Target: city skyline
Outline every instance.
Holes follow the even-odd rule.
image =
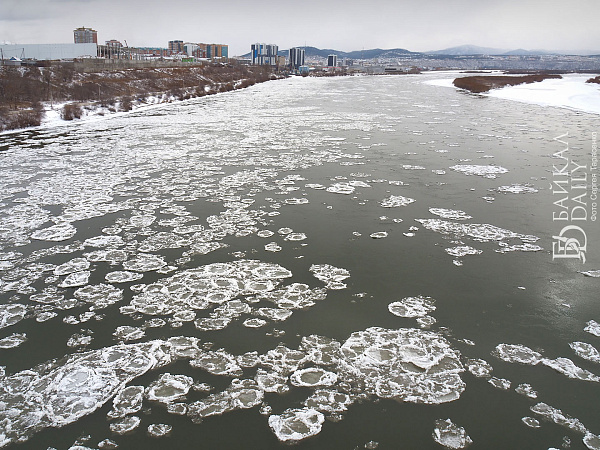
[[[84,26],[98,30],[98,43],[113,39],[126,42],[131,46],[166,46],[169,40],[180,39],[186,41],[222,42],[229,45],[229,56],[247,54],[253,42],[273,43],[284,49],[303,45],[347,51],[376,48],[403,48],[413,51],[432,51],[465,44],[508,49],[525,48],[585,53],[600,50],[600,29],[595,24],[598,8],[596,0],[572,0],[567,8],[555,1],[531,0],[525,3],[512,0],[499,0],[493,3],[465,0],[450,3],[442,0],[393,2],[385,0],[369,2],[352,2],[307,0],[300,8],[286,1],[259,0],[250,3],[239,0],[227,0],[219,4],[218,13],[208,3],[172,0],[169,4],[134,0],[125,3],[114,0],[5,0],[0,17],[0,42],[26,43],[71,43],[73,29]],[[294,25],[278,18],[288,17],[293,9]]]

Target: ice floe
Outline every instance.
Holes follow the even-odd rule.
[[[491,354],[504,361],[512,363],[518,363],[528,365],[536,365],[542,360],[542,356],[540,353],[533,350],[528,347],[518,344],[517,345],[511,344],[499,344]]]
[[[71,238],[76,234],[77,230],[72,224],[67,222],[59,224],[34,232],[31,236],[32,239],[47,241],[55,241],[53,242],[63,241],[67,240]]]
[[[508,169],[500,166],[488,165],[470,165],[460,164],[449,167],[451,169],[466,175],[475,175],[493,179],[494,178],[501,174],[507,173]]]
[[[422,317],[436,310],[435,304],[435,300],[429,297],[418,296],[416,297],[406,297],[400,301],[389,303],[388,308],[389,312],[397,316],[410,318],[415,317]]]
[[[463,220],[470,219],[473,217],[463,212],[465,211],[440,208],[429,208],[429,211],[433,214],[438,216],[444,219],[455,220]]]
[[[440,419],[435,421],[435,427],[433,433],[434,440],[439,444],[450,449],[462,449],[467,447],[473,443],[472,439],[467,435],[465,429],[455,424],[449,419],[444,420]]]
[[[530,185],[518,184],[513,184],[506,186],[501,186],[495,189],[497,192],[504,193],[522,194],[525,193],[537,193],[539,190]]]
[[[583,330],[593,335],[600,337],[600,324],[593,320],[591,320],[586,323],[586,327]]]
[[[389,208],[405,206],[415,202],[415,199],[410,198],[399,195],[395,196],[391,194],[390,196],[381,201],[380,204],[382,207]]]
[[[324,421],[324,415],[315,409],[309,408],[301,409],[289,409],[278,415],[273,415],[269,416],[268,423],[271,428],[279,440],[283,442],[296,442],[320,433],[322,425]]]
[[[595,347],[588,343],[582,342],[573,342],[569,344],[570,346],[578,356],[582,358],[596,363],[600,363],[600,353]]]
[[[336,374],[317,367],[312,367],[295,371],[290,377],[291,384],[295,386],[314,387],[316,386],[321,387],[326,387],[331,386],[337,382],[337,376]]]
[[[580,273],[584,275],[584,276],[596,278],[600,278],[600,270],[592,270],[588,271],[581,271]]]

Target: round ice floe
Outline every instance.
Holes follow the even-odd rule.
[[[271,242],[271,243],[265,245],[264,248],[267,251],[274,252],[278,252],[282,250],[282,247],[280,246],[275,242]]]
[[[339,392],[340,391],[329,389],[316,389],[312,395],[304,401],[304,406],[315,409],[321,412],[329,414],[334,413],[341,413],[347,410],[348,405],[352,404],[354,400],[347,394]]]
[[[459,375],[464,369],[460,361],[460,354],[450,347],[449,343],[439,334],[419,329],[405,329],[391,330],[374,327],[366,330],[353,333],[347,341],[342,345],[340,365],[364,383],[364,391],[382,397],[417,403],[437,404],[457,400],[466,386]]]
[[[258,309],[257,312],[260,316],[267,318],[274,321],[284,321],[292,315],[293,311],[287,310],[289,309],[273,308],[264,307]]]
[[[415,199],[404,197],[400,195],[395,196],[391,195],[380,202],[381,207],[389,208],[405,206],[415,202]]]
[[[512,363],[519,363],[529,365],[535,365],[539,363],[542,357],[541,354],[525,346],[518,344],[519,345],[505,344],[498,344],[492,354],[495,356],[504,361]]]
[[[31,236],[32,239],[57,242],[67,240],[71,238],[75,235],[77,231],[75,227],[70,223],[63,223],[56,225],[34,232]]]
[[[388,233],[384,231],[379,231],[381,232],[375,232],[370,234],[370,237],[374,239],[379,239],[386,238],[388,235]]]
[[[87,259],[83,258],[75,258],[63,264],[62,264],[54,269],[54,274],[60,276],[70,274],[76,272],[84,271],[88,269],[90,265],[90,263]]]
[[[135,430],[140,425],[141,421],[140,417],[134,416],[127,416],[117,421],[110,423],[109,427],[112,433],[119,435],[123,435],[131,432]]]
[[[113,410],[108,413],[111,418],[119,418],[124,417],[127,415],[135,413],[141,410],[143,402],[144,386],[127,386],[118,393],[113,400]]]
[[[150,226],[156,219],[156,217],[151,215],[136,215],[131,217],[129,221],[132,226],[135,227],[141,228]]]
[[[450,449],[462,449],[468,447],[473,441],[466,433],[465,428],[455,425],[450,419],[442,420],[440,419],[435,421],[435,427],[433,433],[434,440],[439,444]]]
[[[170,403],[179,400],[185,396],[194,382],[191,377],[183,375],[173,375],[169,373],[163,373],[159,379],[151,384],[147,390],[146,395],[149,400],[164,403]]]
[[[199,401],[191,403],[188,408],[187,414],[193,422],[197,423],[202,421],[203,418],[215,415],[220,415],[235,410],[251,408],[260,405],[264,397],[264,391],[260,389],[254,380],[247,379],[243,380],[234,379],[231,384],[225,391],[211,395]]]
[[[64,288],[73,287],[83,286],[87,284],[91,273],[90,271],[83,271],[81,272],[77,272],[69,274],[59,285],[59,286]]]
[[[591,450],[600,450],[600,436],[587,432],[583,439],[583,442],[586,447]]]
[[[142,272],[152,271],[157,270],[166,265],[166,263],[162,257],[157,255],[152,254],[140,253],[134,259],[123,262],[123,268],[129,271]]]
[[[302,369],[295,372],[290,376],[290,383],[295,386],[310,387],[316,386],[321,387],[326,387],[331,386],[337,382],[337,374],[325,370],[317,367],[312,367],[310,368]]]
[[[285,411],[280,415],[271,415],[268,420],[269,425],[279,440],[285,442],[295,442],[318,434],[321,430],[324,419],[324,415],[315,409],[307,408],[301,409],[289,409]]]
[[[397,316],[409,318],[416,317],[422,317],[436,310],[435,304],[435,300],[429,297],[418,296],[416,297],[409,297],[405,298],[400,301],[389,303],[388,308],[389,312]]]
[[[254,378],[260,388],[266,392],[282,394],[290,390],[288,384],[287,386],[288,377],[276,371],[267,371],[261,368],[259,368],[256,373],[255,378]]]
[[[284,240],[287,241],[301,241],[307,239],[307,237],[305,233],[289,233],[285,238]]]
[[[248,318],[250,319],[246,319],[243,323],[244,326],[250,328],[258,328],[263,326],[267,324],[267,321],[259,318]]]
[[[84,246],[99,247],[107,247],[111,246],[111,247],[124,245],[123,237],[117,236],[106,236],[102,235],[98,236],[92,238],[86,239],[83,244]]]
[[[136,281],[143,278],[143,274],[134,272],[126,271],[116,271],[105,274],[106,281],[110,283],[124,283]]]
[[[147,429],[147,433],[149,437],[158,438],[168,436],[172,430],[172,426],[167,424],[150,424]]]
[[[257,231],[257,236],[263,238],[268,238],[274,235],[274,232],[270,230],[262,230],[258,232]]]
[[[97,285],[90,285],[77,289],[74,294],[75,298],[82,301],[93,304],[95,309],[105,308],[106,307],[122,300],[123,296],[123,291],[111,285],[105,284],[99,284]]]
[[[239,376],[242,374],[242,370],[234,356],[224,351],[220,350],[218,351],[212,351],[201,355],[197,358],[190,361],[190,365],[194,367],[203,369],[212,374],[216,375]]]

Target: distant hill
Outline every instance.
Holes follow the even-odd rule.
[[[391,58],[409,55],[418,55],[421,53],[412,52],[408,50],[399,48],[393,49],[368,49],[346,52],[333,49],[321,49],[309,46],[297,46],[305,49],[306,58],[315,57],[327,58],[331,54],[337,55],[338,58],[363,59]],[[277,55],[284,56],[289,56],[289,49],[284,50],[279,50]],[[250,58],[252,54],[248,53],[242,57]]]
[[[481,55],[499,55],[507,52],[507,50],[498,49],[494,48],[482,47],[471,45],[462,45],[441,50],[432,51],[424,52],[423,53],[431,55],[443,55],[458,56]]]

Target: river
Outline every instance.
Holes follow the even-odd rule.
[[[421,75],[284,79],[231,92],[88,122],[0,135],[0,400],[0,447],[27,449],[55,448],[192,449],[283,449],[293,442],[298,449],[430,449],[442,448],[504,449],[599,448],[600,316],[600,231],[595,216],[593,151],[598,115],[470,94],[425,82],[443,77],[434,73]]]

